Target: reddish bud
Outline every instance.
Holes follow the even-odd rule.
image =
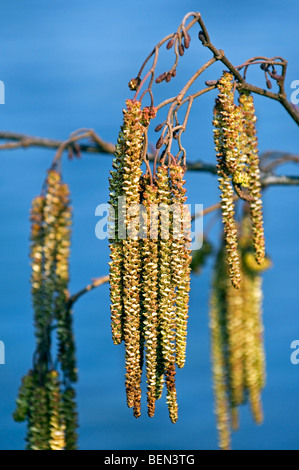
[[[156,78],[155,82],[157,83],[161,83],[166,77],[167,73],[165,72],[163,73]]]
[[[167,49],[169,49],[173,47],[174,42],[174,38],[171,38],[168,42],[166,46]]]
[[[172,73],[172,77],[175,77],[177,72],[176,69],[173,69]]]
[[[186,34],[184,36],[184,46],[186,49],[189,48],[190,44],[191,38],[188,32],[186,32]]]
[[[73,151],[71,147],[69,147],[68,150],[68,159],[71,160],[73,159],[74,155],[73,156]]]
[[[178,47],[178,51],[180,56],[183,56],[184,54],[184,46],[181,44],[179,44]]]
[[[270,80],[268,79],[267,78],[266,84],[268,89],[271,89],[272,88],[272,84]]]
[[[171,80],[172,76],[172,74],[171,73],[167,73],[166,78],[166,82],[169,82]]]
[[[158,139],[158,140],[156,144],[156,149],[160,149],[163,145],[164,144],[164,140],[162,136]]]
[[[164,124],[165,123],[160,123],[162,124],[159,124],[156,126],[154,130],[156,131],[154,132],[159,132],[162,128]]]

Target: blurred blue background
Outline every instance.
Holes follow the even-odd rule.
[[[175,31],[187,11],[201,11],[215,46],[224,50],[236,66],[254,55],[281,56],[289,60],[286,87],[290,98],[292,80],[299,79],[298,60],[298,2],[290,0],[283,3],[279,0],[242,2],[215,0],[211,2],[169,0],[145,2],[136,1],[56,0],[44,2],[37,0],[6,0],[1,3],[0,32],[1,56],[0,79],[4,81],[6,89],[6,104],[1,106],[1,129],[51,138],[66,139],[71,132],[82,127],[94,128],[104,140],[115,142],[121,123],[125,99],[132,96],[126,84],[137,72],[146,55],[162,37]],[[208,318],[208,304],[212,259],[201,275],[192,277],[189,329],[186,367],[177,373],[179,419],[175,425],[169,421],[164,395],[158,403],[155,418],[147,418],[144,393],[141,417],[137,421],[125,404],[123,346],[113,346],[110,333],[109,290],[106,284],[80,299],[75,306],[74,317],[79,375],[77,389],[79,413],[79,447],[83,449],[217,449],[217,443],[212,388]],[[273,268],[264,275],[264,310],[267,383],[263,396],[265,423],[259,427],[254,424],[247,408],[242,409],[240,430],[233,434],[233,449],[299,449],[299,365],[292,365],[290,343],[299,338],[298,309],[299,300],[298,279],[299,249],[298,187],[272,187],[264,193],[265,226],[267,250],[273,260]],[[0,152],[0,290],[0,338],[6,346],[6,364],[0,366],[0,449],[24,449],[25,424],[14,423],[12,415],[21,378],[31,366],[34,342],[29,277],[28,241],[30,228],[28,218],[31,200],[39,193],[45,173],[53,157],[51,150],[29,148]],[[95,238],[95,207],[108,199],[108,174],[111,167],[111,155],[85,155],[81,159],[63,162],[64,179],[71,187],[74,218],[71,266],[71,291],[76,292],[96,277],[107,273],[108,243]],[[276,102],[257,96],[255,100],[258,119],[259,147],[261,151],[274,150],[298,152],[298,129],[284,109]],[[190,160],[215,161],[211,121],[215,92],[204,95],[194,104],[184,142]],[[181,60],[176,81],[154,87],[156,103],[177,93],[185,81],[211,55],[197,40],[197,31],[194,27],[190,48]],[[191,173],[186,176],[190,203],[202,203],[205,207],[218,201],[217,179],[209,174]],[[222,68],[218,64],[207,71],[197,86],[202,87],[205,80],[219,78]],[[262,72],[258,70],[249,70],[248,79],[264,87]],[[164,50],[158,70],[163,72],[171,55]],[[210,235],[217,241],[219,227],[215,226]],[[288,164],[282,171],[294,173],[297,169]]]

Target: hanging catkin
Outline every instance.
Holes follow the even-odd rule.
[[[185,206],[186,195],[183,166],[174,159],[170,165],[166,165],[164,159],[154,165],[153,175],[147,162],[145,176],[142,171],[142,164],[146,155],[147,136],[147,127],[155,116],[156,109],[149,107],[141,108],[141,103],[133,100],[126,100],[126,108],[123,112],[124,120],[118,140],[110,180],[110,221],[115,223],[110,228],[110,290],[112,339],[116,345],[124,339],[126,369],[125,380],[127,405],[133,408],[134,417],[140,416],[141,384],[141,375],[144,362],[146,371],[148,416],[153,416],[155,412],[155,401],[161,397],[165,383],[166,399],[171,421],[176,422],[178,414],[177,392],[175,384],[176,366],[183,367],[185,361],[190,278],[191,253],[190,248],[190,215]],[[174,226],[179,229],[179,235],[174,233]]]
[[[265,252],[260,176],[256,129],[255,126],[256,118],[252,95],[246,91],[242,91],[239,95],[239,107],[234,103],[233,82],[233,76],[225,71],[217,85],[219,92],[214,111],[214,139],[218,162],[217,167],[221,193],[221,203],[228,262],[230,266],[230,274],[232,282],[235,287],[240,287],[240,261],[238,255],[236,225],[234,219],[234,188],[238,196],[250,203],[250,212],[251,216],[253,245],[256,253],[256,259],[259,264],[263,263]]]
[[[239,242],[242,276],[242,281],[239,289],[235,289],[230,281],[229,268],[225,253],[225,242],[220,248],[216,262],[211,297],[210,318],[212,358],[217,422],[220,448],[226,449],[230,447],[230,431],[238,429],[238,407],[248,401],[251,409],[253,418],[256,423],[262,422],[263,418],[261,399],[261,393],[265,383],[265,362],[263,340],[261,272],[268,268],[270,263],[267,257],[260,266],[255,260],[252,245],[252,230],[249,217],[245,209],[240,228]]]
[[[124,338],[126,361],[126,393],[128,406],[133,408],[135,417],[140,416],[142,351],[141,344],[143,336],[141,329],[141,285],[140,281],[141,271],[141,246],[139,236],[139,219],[134,210],[138,208],[141,201],[141,171],[143,142],[145,128],[155,114],[154,108],[147,108],[141,109],[141,103],[137,101],[126,100],[126,108],[123,112],[124,120],[119,136],[114,164],[114,169],[111,173],[110,184],[110,204],[113,209],[115,232],[115,237],[110,240],[110,276],[111,320],[113,341],[118,345]],[[120,227],[120,214],[125,226]],[[124,197],[123,204],[119,205],[120,197]],[[126,234],[121,236],[120,232],[125,229]]]
[[[62,400],[58,375],[58,373],[55,369],[48,372],[47,381],[46,385],[47,389],[49,405],[49,428],[50,432],[49,445],[51,450],[64,450],[66,445],[65,442],[65,428],[64,417],[62,411]]]
[[[176,363],[180,369],[185,365],[188,312],[188,308],[190,285],[191,258],[190,239],[190,220],[187,206],[185,204],[187,199],[186,194],[186,190],[184,187],[184,170],[181,165],[176,164],[172,164],[169,169],[171,184],[173,209],[173,231],[174,231],[172,243],[171,258],[172,276],[175,292],[176,324],[175,330],[176,346]]]
[[[162,362],[165,375],[167,391],[167,400],[169,411],[169,415],[172,422],[177,421],[177,399],[175,383],[175,328],[176,324],[174,298],[174,288],[172,272],[172,243],[173,243],[171,218],[169,216],[169,209],[172,202],[171,183],[167,165],[160,165],[157,170],[157,184],[159,201],[160,215],[159,246],[159,323],[158,327],[161,340],[161,346]]]
[[[158,202],[157,189],[147,178],[145,181],[145,188],[143,194],[143,205],[145,209],[145,216],[146,236],[142,241],[141,255],[142,257],[142,308],[144,317],[143,321],[145,344],[145,357],[147,385],[147,394],[148,414],[150,417],[154,416],[156,395],[157,380],[157,349],[158,345],[157,341],[158,309],[158,232],[157,227],[151,220],[152,208],[156,207]]]
[[[233,285],[238,289],[240,285],[240,262],[237,247],[237,230],[234,218],[234,195],[232,181],[232,173],[237,170],[240,159],[239,149],[236,143],[239,139],[240,123],[240,114],[234,104],[232,75],[225,72],[219,81],[218,86],[219,93],[214,110],[214,117],[213,121],[214,129],[214,139],[217,158],[217,167],[219,186],[221,193],[221,199],[222,217],[224,228],[224,234],[226,242],[227,257],[230,268],[230,274]]]
[[[27,448],[33,450],[41,450],[75,448],[76,435],[75,430],[77,423],[75,417],[75,395],[72,396],[72,405],[73,419],[68,418],[65,423],[62,397],[63,393],[71,389],[72,383],[77,380],[77,375],[75,355],[75,347],[73,335],[72,316],[68,306],[69,262],[71,231],[71,213],[69,191],[68,186],[62,182],[61,173],[52,167],[48,172],[41,195],[34,198],[30,214],[31,226],[31,243],[30,247],[31,269],[32,300],[34,311],[36,346],[33,362],[33,369],[24,378],[21,385],[16,403],[16,409],[13,416],[16,421],[27,420]],[[53,343],[57,345],[57,354],[55,361],[61,371],[63,386],[58,377],[59,371],[53,369]],[[65,402],[65,411],[70,410],[70,396],[68,392]],[[57,341],[53,342],[53,335],[56,331]],[[69,437],[69,447],[65,436]]]
[[[255,124],[257,119],[255,113],[254,103],[252,95],[248,92],[243,91],[239,96],[240,107],[243,114],[243,126],[245,135],[243,153],[247,155],[248,161],[248,185],[252,199],[250,203],[250,212],[252,224],[253,245],[256,253],[256,261],[260,264],[264,261],[265,253],[265,245],[263,223],[263,218],[261,192],[261,188],[259,162],[257,136]]]

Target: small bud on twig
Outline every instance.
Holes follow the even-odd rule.
[[[160,74],[156,79],[155,81],[156,83],[160,83],[166,78],[167,74],[165,71],[164,73]]]
[[[213,86],[217,84],[219,82],[216,80],[208,80],[206,81],[205,82],[206,86]]]
[[[189,48],[190,44],[191,38],[188,32],[186,32],[184,36],[184,46],[186,49]]]
[[[200,41],[204,44],[207,42],[204,34],[203,31],[201,31],[198,33],[198,37]]]
[[[178,47],[178,51],[180,56],[183,56],[184,54],[184,46],[181,44],[179,44]]]
[[[267,88],[270,89],[272,88],[272,84],[270,80],[268,78],[266,81]]]
[[[163,146],[164,142],[164,138],[161,136],[158,140],[156,144],[156,149],[159,149]]]
[[[173,48],[172,47],[174,43],[174,38],[171,38],[168,42],[166,46],[167,49]]]
[[[159,132],[162,128],[164,124],[165,123],[161,123],[157,125],[154,130],[156,131],[154,132]]]
[[[176,73],[176,69],[173,69],[172,73],[172,77],[175,77],[177,72]]]

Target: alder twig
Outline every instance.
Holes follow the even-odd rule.
[[[40,148],[57,149],[64,143],[64,141],[55,139],[27,135],[8,131],[0,131],[0,140],[4,140],[8,141],[0,145],[0,150],[6,150],[22,148],[36,147]],[[115,151],[115,146],[111,143],[103,140],[91,129],[88,131],[92,132],[92,138],[93,145],[81,143],[76,145],[79,151],[86,153],[96,153],[113,154]],[[67,145],[66,149],[69,148],[74,150],[74,145],[72,142]]]
[[[97,287],[106,283],[109,282],[109,275],[104,275],[106,276],[99,277],[95,279],[89,284],[79,291],[71,296],[69,298],[67,302],[67,309],[71,309],[74,303],[83,295],[91,291]]]
[[[288,162],[299,163],[299,155],[280,151],[266,151],[261,154],[262,183],[264,186],[277,185],[298,185],[298,176],[274,175],[271,170]],[[60,140],[33,136],[12,132],[2,131],[0,134],[0,140],[12,140],[0,145],[0,150],[8,149],[15,149],[25,147],[33,147],[53,149],[58,149],[64,146],[64,150],[74,149],[74,140],[70,137],[69,142]],[[93,141],[96,145],[90,145],[76,142],[76,151],[82,153],[104,154],[113,155],[115,151],[115,145],[105,141],[90,129]],[[216,175],[217,171],[216,165],[198,160],[194,162],[190,160],[186,162],[187,171],[196,171],[210,173]],[[148,161],[154,162],[154,154],[148,154]],[[184,101],[188,101],[187,97]],[[270,160],[270,163],[266,163]]]

